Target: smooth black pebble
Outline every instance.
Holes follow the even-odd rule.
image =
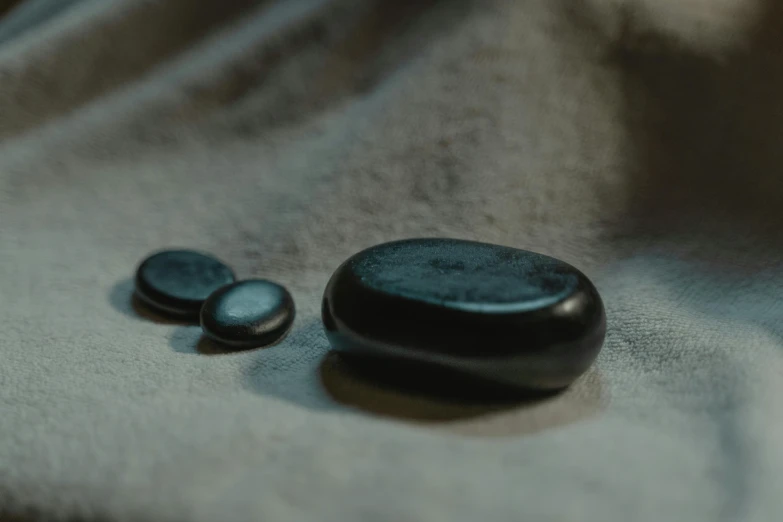
[[[264,280],[245,280],[225,287],[212,294],[205,302],[200,314],[202,329],[207,336],[218,343],[237,349],[248,349],[272,344],[280,339],[288,332],[295,318],[295,306],[290,293],[282,286],[273,282]]]
[[[189,250],[169,250],[156,253],[145,259],[139,266],[136,273],[135,284],[136,295],[149,307],[160,313],[171,316],[197,320],[200,309],[207,297],[216,290],[235,281],[235,274],[226,264],[207,254]]]
[[[351,257],[338,268],[327,285],[322,304],[322,317],[328,338],[334,349],[375,358],[405,360],[449,369],[492,383],[534,390],[554,390],[568,386],[589,368],[602,348],[606,325],[604,307],[597,290],[584,274],[565,262],[537,253],[496,245],[452,239],[413,239],[376,245]]]

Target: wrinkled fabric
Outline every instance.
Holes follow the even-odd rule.
[[[0,21],[0,502],[8,515],[31,520],[138,521],[443,521],[777,521],[783,511],[783,321],[780,229],[783,215],[783,4],[769,0],[149,0],[27,0],[7,7]],[[604,298],[608,319],[607,339],[595,367],[564,393],[546,399],[490,407],[375,382],[330,354],[319,316],[321,294],[332,271],[351,254],[382,241],[429,235],[473,239],[542,252],[572,263],[592,278]],[[132,305],[132,275],[140,258],[165,246],[211,251],[231,264],[240,276],[268,278],[290,287],[298,308],[297,322],[285,341],[265,349],[217,355],[202,341],[199,327],[156,320]]]

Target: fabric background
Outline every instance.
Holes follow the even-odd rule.
[[[780,269],[783,168],[783,4],[772,0],[69,0],[30,0],[4,3],[0,27],[0,503],[11,520],[149,521],[446,521],[774,521],[783,513],[783,275]],[[478,239],[547,253],[577,265],[595,281],[607,304],[608,336],[596,366],[567,392],[548,400],[500,408],[452,401],[385,387],[352,372],[331,355],[320,325],[319,302],[328,277],[342,260],[361,249],[386,240],[431,235]],[[131,306],[132,272],[146,253],[171,245],[212,251],[232,264],[241,277],[266,277],[289,286],[299,307],[296,325],[285,341],[268,349],[212,356],[197,327],[154,321]]]

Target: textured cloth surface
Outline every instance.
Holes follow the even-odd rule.
[[[783,275],[780,270],[783,193],[783,3],[770,0],[202,0],[29,0],[6,7],[0,22],[0,503],[9,515],[89,521],[443,521],[771,521],[783,514]],[[543,401],[500,407],[456,402],[375,383],[331,355],[319,319],[320,296],[331,272],[350,254],[382,241],[419,236],[443,236],[482,240],[542,252],[576,265],[594,280],[608,307],[607,341],[594,369],[564,393]],[[131,306],[132,271],[148,252],[166,247],[189,247],[213,252],[235,267],[240,277],[265,277],[289,286],[298,306],[297,323],[283,343],[261,350],[218,356],[201,340],[199,327],[156,321]]]

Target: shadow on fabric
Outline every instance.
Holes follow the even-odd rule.
[[[625,96],[624,122],[629,140],[629,197],[623,236],[654,240],[669,257],[691,268],[694,287],[725,287],[725,300],[692,299],[689,304],[720,319],[735,320],[758,325],[774,335],[783,347],[783,325],[775,289],[783,287],[783,275],[779,270],[783,249],[779,231],[783,224],[783,40],[783,3],[767,0],[759,0],[754,25],[747,29],[743,42],[721,52],[701,52],[650,30],[640,34],[633,29],[633,18],[626,19],[625,35],[612,58],[622,79]],[[744,307],[730,306],[730,301],[748,304]]]
[[[516,436],[543,431],[583,420],[597,414],[606,407],[608,399],[597,370],[592,371],[563,392],[536,396],[505,393],[437,371],[416,372],[410,368],[390,364],[370,365],[364,361],[331,352],[319,319],[313,318],[297,324],[287,338],[275,347],[259,350],[256,362],[247,374],[247,379],[254,390],[263,395],[271,395],[310,409],[330,411],[351,411],[358,414],[477,437]]]
[[[492,388],[444,371],[414,368],[408,365],[388,363],[374,364],[333,352],[324,357],[319,369],[322,384],[331,397],[339,403],[375,416],[390,418],[474,436],[515,436],[537,432],[576,422],[596,414],[607,404],[599,373],[594,371],[565,391],[546,393],[522,393]]]
[[[134,284],[133,280],[129,278],[118,282],[113,286],[109,292],[108,301],[112,308],[121,313],[132,318],[161,324],[176,325],[188,325],[197,324],[197,321],[192,322],[186,320],[167,317],[157,313],[148,307],[135,296],[134,291]]]
[[[628,224],[633,230],[666,235],[704,232],[725,227],[728,234],[764,235],[769,241],[769,252],[779,255],[783,248],[777,232],[783,221],[783,96],[783,41],[780,36],[783,25],[783,3],[766,0],[758,16],[756,27],[750,31],[746,43],[725,51],[699,52],[669,36],[660,35],[651,30],[636,31],[633,16],[626,16],[619,44],[610,58],[620,71],[625,95],[624,122],[629,138],[630,198],[627,206]],[[719,250],[736,248],[729,239],[718,236],[705,244]]]
[[[21,2],[21,0],[0,0],[0,17],[7,15],[11,10]]]

